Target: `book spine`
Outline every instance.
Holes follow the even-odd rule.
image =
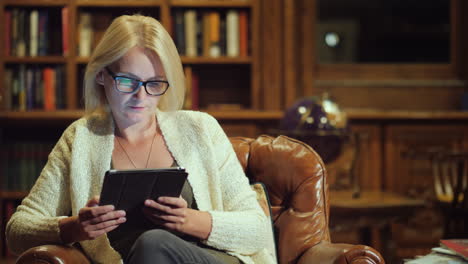
[[[39,15],[37,10],[33,10],[30,14],[30,44],[29,55],[32,57],[36,57],[38,54],[38,31]]]
[[[244,57],[248,56],[248,45],[249,41],[248,34],[248,18],[247,11],[243,10],[239,12],[239,46],[240,44],[239,50],[240,56]]]
[[[51,111],[56,110],[55,100],[55,74],[54,69],[48,67],[43,70],[44,72],[44,109],[47,111]]]
[[[209,12],[205,12],[202,14],[203,26],[203,33],[202,31],[203,37],[203,56],[208,57],[210,56],[210,31],[211,26],[210,25],[210,14]]]
[[[220,52],[221,56],[226,56],[227,54],[227,28],[226,13],[222,14],[220,14],[219,36],[219,42]]]
[[[80,14],[79,35],[79,56],[84,57],[89,57],[91,54],[91,49],[93,33],[92,22],[92,18],[90,13],[88,12],[84,12]]]
[[[69,53],[69,11],[68,7],[63,7],[61,11],[62,17],[61,15],[62,31],[62,51],[64,56],[67,56]]]
[[[194,10],[186,10],[184,14],[185,26],[185,30],[186,52],[186,56],[194,57],[197,56],[197,38],[196,36],[197,32],[196,15],[196,11]]]
[[[11,34],[12,20],[12,12],[8,10],[5,10],[4,15],[4,34],[5,56],[11,56],[11,44],[12,38]]]
[[[38,54],[41,56],[46,56],[48,52],[48,28],[47,30],[48,22],[48,11],[46,10],[41,10],[39,14],[39,27],[38,32],[39,30],[39,35],[38,40],[39,38],[38,47]]]
[[[238,57],[239,55],[239,16],[237,11],[235,10],[229,10],[227,13],[226,17],[227,25],[226,33],[227,37],[227,55],[230,57]]]
[[[13,73],[11,69],[5,69],[4,75],[4,79],[3,94],[2,93],[3,101],[3,108],[6,110],[12,110],[12,89],[13,89],[12,85],[13,81]]]
[[[190,66],[186,66],[185,68],[184,66],[185,81],[186,91],[184,100],[184,104],[183,108],[186,109],[192,109],[192,69]]]
[[[26,56],[26,24],[25,26],[26,20],[26,12],[24,9],[20,9],[19,11],[18,24],[18,36],[17,49],[17,53],[16,55],[20,57]]]
[[[42,70],[38,67],[36,67],[34,73],[34,82],[35,82],[34,86],[35,92],[34,91],[35,95],[34,107],[37,109],[44,109],[44,105],[43,96],[44,92],[43,87],[43,77]]]
[[[18,81],[19,83],[18,98],[18,102],[19,110],[21,111],[25,111],[26,109],[26,66],[23,64],[22,63],[19,67],[19,77]]]
[[[220,16],[218,12],[213,11],[211,12],[210,13],[210,56],[213,57],[219,57],[221,52],[220,51]]]
[[[34,105],[34,87],[33,89],[34,82],[34,73],[32,68],[28,68],[26,71],[26,109],[29,110],[33,109]]]
[[[13,8],[15,9],[12,9],[11,30],[11,51],[10,55],[12,56],[16,56],[17,54],[18,33],[18,27],[19,11],[17,8]]]
[[[175,39],[176,45],[180,55],[186,55],[185,38],[185,28],[184,23],[185,25],[184,19],[184,15],[183,11],[179,10],[178,9],[175,13]]]

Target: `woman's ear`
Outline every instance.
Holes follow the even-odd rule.
[[[101,72],[100,70],[96,76],[96,82],[101,85],[104,86],[104,75],[102,69]]]

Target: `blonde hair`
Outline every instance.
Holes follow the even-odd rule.
[[[185,92],[185,84],[183,71],[181,61],[175,45],[169,34],[160,23],[155,18],[140,15],[125,15],[118,17],[114,20],[106,31],[93,53],[87,66],[84,79],[84,92],[85,108],[87,115],[96,111],[101,111],[110,112],[110,111],[103,87],[96,82],[96,76],[103,68],[117,61],[121,58],[133,47],[138,46],[145,48],[156,53],[159,57],[162,63],[166,77],[170,85],[169,89],[161,98],[158,104],[158,108],[163,111],[171,111],[181,109],[183,105]]]

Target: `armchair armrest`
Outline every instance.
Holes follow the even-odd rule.
[[[91,263],[81,250],[72,246],[58,245],[45,245],[32,248],[28,250],[21,254],[16,263],[19,264],[31,264],[35,263],[52,264],[89,264]]]
[[[324,241],[308,249],[299,259],[298,264],[309,264],[313,263],[334,264],[384,264],[385,262],[382,256],[374,249],[370,247],[361,245],[339,244],[335,244]]]

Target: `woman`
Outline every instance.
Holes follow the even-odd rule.
[[[173,42],[160,23],[152,18],[138,15],[120,17],[114,20],[93,53],[85,73],[85,101],[87,114],[67,128],[49,156],[48,162],[30,193],[23,201],[7,225],[7,240],[9,246],[16,254],[36,245],[55,243],[78,243],[94,263],[221,263],[276,263],[270,222],[263,213],[251,189],[228,139],[214,118],[206,114],[189,111],[180,111],[184,95],[184,79],[181,62]],[[99,206],[99,196],[105,172],[111,168],[120,169],[160,168],[180,165],[190,174],[180,198],[163,197],[157,201],[146,200],[143,210],[145,217],[154,224],[154,228],[125,237],[117,236],[118,232],[110,232],[126,221],[125,211],[115,210],[112,205]]]

